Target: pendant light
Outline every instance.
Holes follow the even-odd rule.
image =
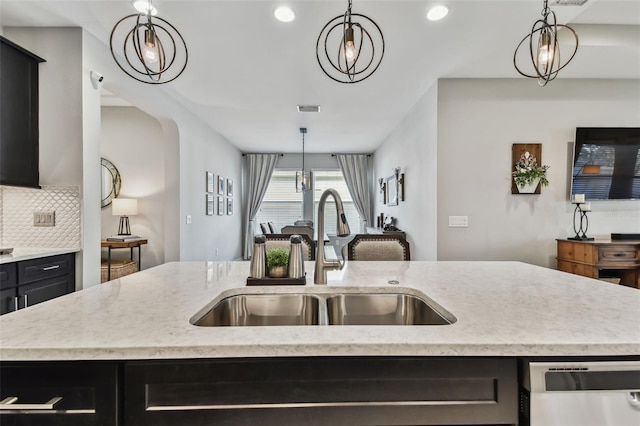
[[[323,28],[317,40],[316,49],[316,57],[321,68],[326,75],[333,80],[342,83],[356,83],[364,80],[373,74],[378,68],[384,55],[385,46],[383,34],[375,21],[362,14],[352,13],[352,1],[348,0],[348,7],[345,13],[330,20]]]
[[[296,192],[307,192],[311,190],[311,176],[310,172],[305,171],[305,144],[304,146],[305,135],[307,132],[307,128],[299,128],[300,132],[302,135],[302,170],[296,172]]]
[[[541,13],[543,18],[536,21],[533,25],[531,32],[526,36],[522,40],[518,45],[514,54],[514,65],[517,71],[522,75],[529,78],[537,78],[540,86],[544,86],[550,81],[554,80],[557,76],[559,71],[565,67],[574,57],[578,48],[578,37],[575,31],[567,25],[557,24],[555,14],[548,6],[548,0],[544,0],[544,5]],[[564,30],[567,36],[571,35],[575,42],[573,51],[566,62],[562,63],[560,52],[560,47],[558,41],[559,30]],[[521,47],[529,39],[529,56],[535,72],[535,74],[529,74],[523,71],[518,67],[516,58]]]
[[[188,52],[186,44],[181,34],[174,26],[164,19],[157,17],[157,10],[150,0],[133,0],[133,5],[139,13],[126,16],[116,23],[111,33],[110,40],[110,47],[112,55],[118,66],[128,75],[138,81],[149,84],[163,84],[174,80],[182,74],[188,62]],[[115,40],[124,40],[120,46]]]

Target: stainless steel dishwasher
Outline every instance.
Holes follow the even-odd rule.
[[[520,426],[640,426],[640,361],[628,361],[566,362],[525,362],[521,365]]]

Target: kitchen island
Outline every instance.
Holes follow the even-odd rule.
[[[362,374],[355,365],[367,365],[372,376],[359,376],[357,382],[387,383],[376,388],[393,390],[421,378],[445,383],[443,377],[431,377],[434,370],[458,374],[456,381],[478,384],[477,395],[456,395],[461,400],[478,397],[492,403],[457,406],[458,415],[470,422],[516,424],[517,410],[516,360],[522,358],[636,359],[640,352],[640,291],[579,276],[517,262],[349,262],[342,271],[328,272],[328,286],[314,286],[310,272],[305,287],[251,287],[250,292],[330,292],[346,286],[355,291],[376,292],[401,288],[408,293],[433,300],[456,317],[454,324],[434,326],[346,326],[328,325],[257,327],[197,327],[190,322],[220,299],[246,291],[249,262],[181,262],[162,265],[47,302],[0,318],[0,361],[18,369],[34,365],[55,366],[95,366],[114,383],[125,376],[124,422],[113,424],[167,424],[185,414],[185,407],[197,405],[193,424],[205,424],[215,414],[222,425],[249,421],[242,415],[259,414],[264,424],[277,424],[283,417],[271,417],[256,407],[256,393],[276,395],[275,389],[291,388],[310,390],[299,384],[309,380],[313,389],[322,377],[336,385],[338,378]],[[368,408],[375,416],[362,422],[397,424],[427,424],[416,406],[405,407],[397,412]],[[188,380],[201,380],[205,377],[214,378],[203,389],[190,387],[186,394],[232,395],[234,410],[222,409],[230,401],[172,401]],[[292,409],[284,418],[309,421],[309,414],[328,407],[289,406],[280,402],[275,405]],[[266,377],[248,393],[228,384],[234,376],[247,383],[253,376]],[[427,404],[426,410],[434,423],[445,424],[446,419],[437,415],[443,408]],[[338,418],[358,408],[347,404],[333,414],[323,411],[324,419]],[[392,365],[410,365],[408,373],[394,372]],[[284,371],[284,376],[299,378],[285,383],[274,371]],[[238,403],[239,394],[249,399],[250,403]],[[331,385],[323,394],[332,394],[337,390]],[[306,271],[313,271],[312,262],[306,263]],[[451,395],[460,387],[452,382]],[[249,414],[238,415],[240,406]],[[471,376],[470,371],[479,371],[481,376]],[[266,383],[281,383],[274,389]],[[352,378],[338,387],[354,383]],[[321,375],[309,378],[310,371]],[[417,388],[428,389],[426,382]]]

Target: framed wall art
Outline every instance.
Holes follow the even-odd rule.
[[[220,195],[224,195],[225,193],[225,179],[221,176],[219,174],[218,179],[218,194]]]
[[[232,195],[233,197],[233,182],[231,179],[227,179],[227,196],[231,197]]]
[[[209,193],[214,193],[214,174],[211,172],[206,171],[206,192]]]
[[[222,196],[218,196],[218,215],[224,215],[224,199]]]
[[[232,215],[233,213],[233,198],[227,198],[227,215]]]
[[[212,194],[206,194],[206,215],[210,216],[214,215],[214,195]]]

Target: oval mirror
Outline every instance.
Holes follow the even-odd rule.
[[[109,206],[114,198],[116,198],[119,194],[121,186],[121,177],[115,165],[105,158],[101,158],[101,190],[102,194],[101,199],[101,207],[103,208]]]

